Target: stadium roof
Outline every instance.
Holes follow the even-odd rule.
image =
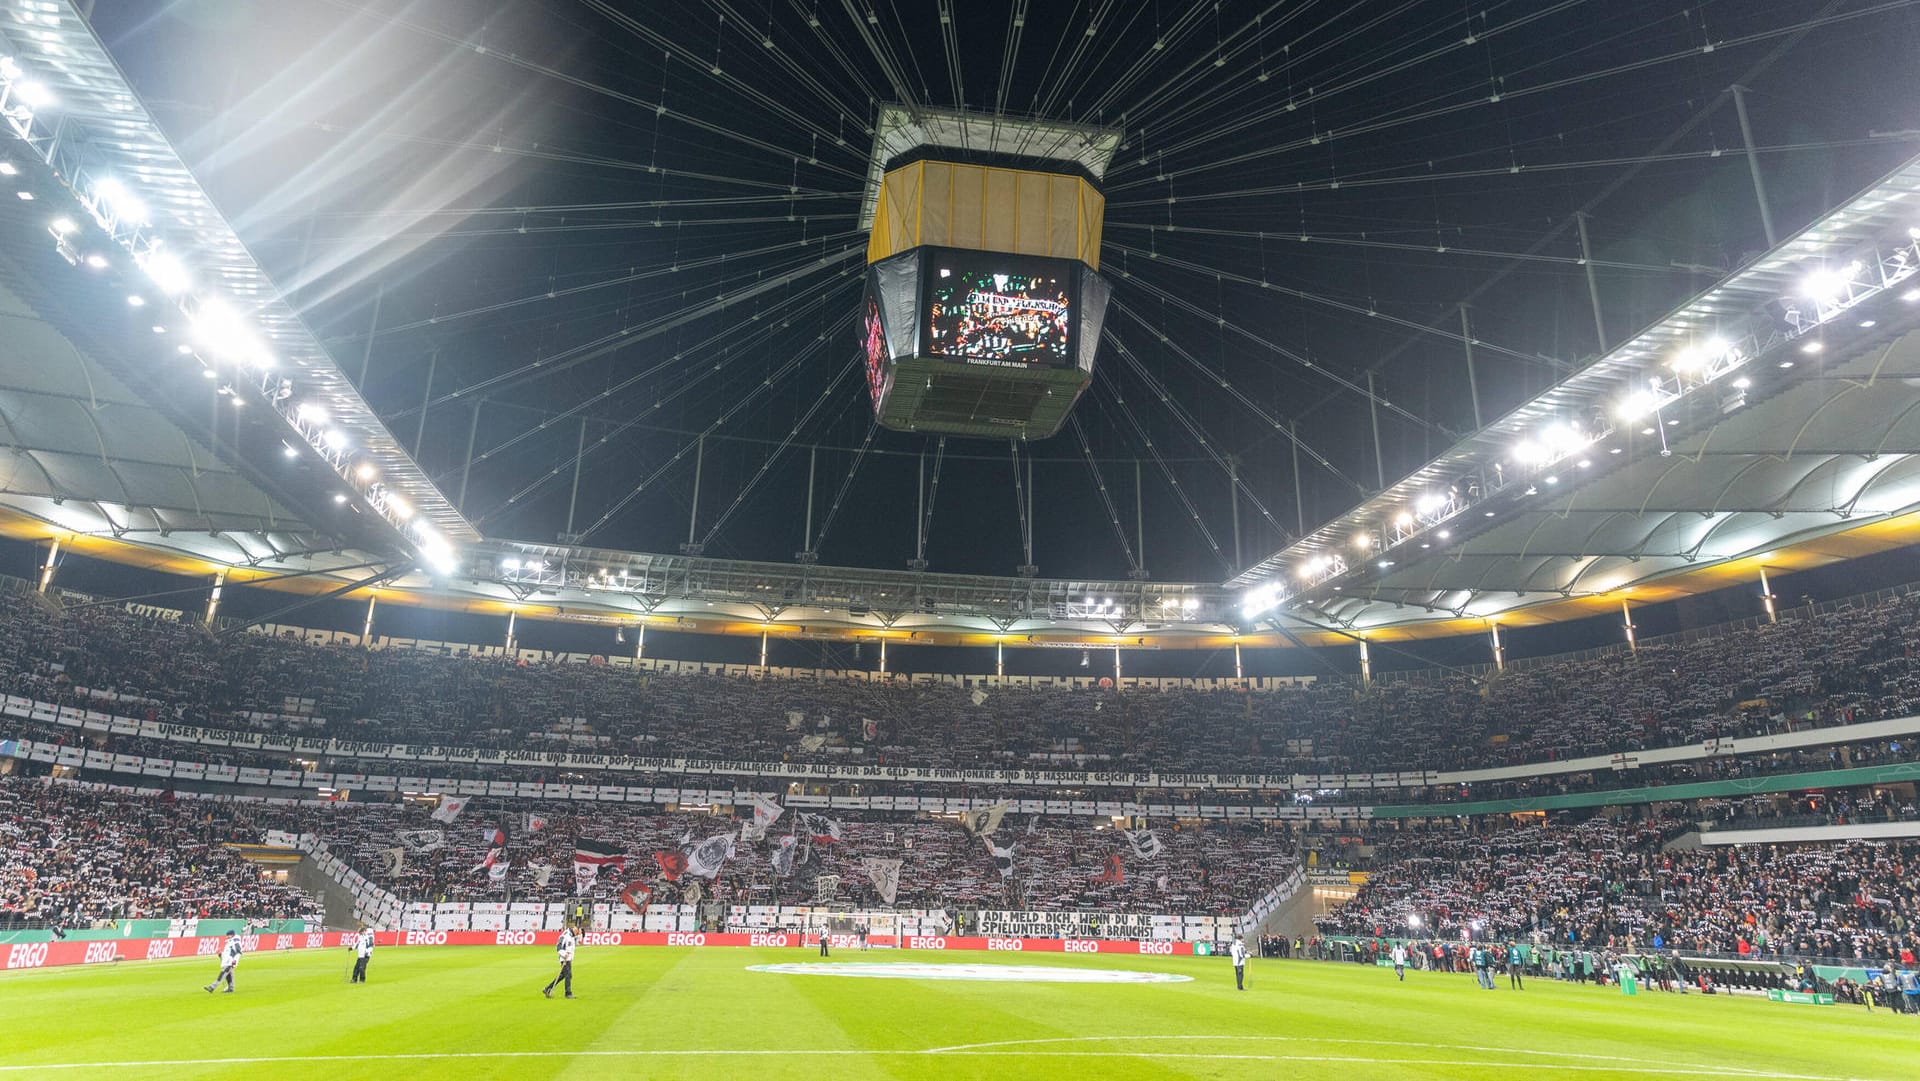
[[[16,456],[0,529],[176,571],[314,575],[287,588],[335,588],[384,565],[443,563],[382,585],[382,594],[429,603],[752,633],[917,635],[924,641],[1038,638],[1138,646],[1284,641],[1263,620],[1312,641],[1444,634],[1710,589],[1765,567],[1799,567],[1912,541],[1920,345],[1904,279],[1915,258],[1908,203],[1920,176],[1912,161],[1589,364],[1516,344],[1529,293],[1480,303],[1472,331],[1445,330],[1456,314],[1394,316],[1368,295],[1268,269],[1268,250],[1330,244],[1365,276],[1380,259],[1469,258],[1548,267],[1576,286],[1594,268],[1638,281],[1671,270],[1650,257],[1593,258],[1480,248],[1361,221],[1353,228],[1235,229],[1234,216],[1342,191],[1339,179],[1263,189],[1205,156],[1245,140],[1192,109],[1240,91],[1193,81],[1176,97],[1187,125],[1126,120],[1119,147],[1080,138],[1105,127],[1084,109],[975,131],[920,93],[879,111],[870,142],[840,121],[842,167],[793,157],[762,178],[784,208],[717,226],[684,255],[627,257],[627,287],[672,270],[664,304],[594,332],[514,357],[512,328],[434,341],[418,409],[379,388],[395,334],[430,334],[473,313],[544,303],[605,282],[559,288],[549,268],[536,292],[504,301],[482,290],[419,310],[421,282],[454,278],[443,262],[325,316],[352,325],[370,298],[375,334],[316,336],[296,309],[221,214],[86,21],[60,0],[0,0],[0,54],[14,58],[0,152],[28,199],[0,200],[0,317],[27,329],[0,357],[0,406]],[[804,300],[804,275],[857,265],[796,208],[818,198],[859,217],[860,192],[831,192],[814,168],[857,183],[917,141],[985,148],[1044,129],[1110,191],[1109,251],[1117,297],[1098,395],[1073,446],[1014,454],[1044,467],[1042,515],[1068,522],[1066,553],[1037,561],[1072,568],[1112,530],[1128,560],[1111,573],[1029,578],[654,554],[582,543],[645,495],[682,505],[640,515],[648,538],[706,527],[747,521],[754,551],[811,548],[883,464],[895,478],[840,531],[863,559],[888,521],[931,523],[943,460],[981,473],[972,490],[950,471],[943,520],[962,551],[981,549],[982,493],[1005,489],[1006,452],[984,444],[893,443],[808,429],[814,411],[741,413],[816,354],[839,365],[836,283]],[[654,113],[706,132],[695,144],[667,140],[687,169],[568,153],[569,169],[621,168],[669,195],[618,207],[642,221],[605,221],[606,206],[531,206],[525,196],[451,211],[478,223],[511,213],[518,227],[471,230],[491,237],[641,227],[697,236],[684,215],[724,202],[729,163],[699,155],[766,144],[772,133],[669,106]],[[1557,381],[1475,433],[1442,419],[1465,401],[1411,408],[1374,387],[1438,365],[1415,345],[1478,349],[1487,401],[1510,407],[1527,371],[1553,370]],[[1241,538],[1288,540],[1275,490],[1307,521],[1299,458],[1344,501],[1373,486],[1351,479],[1370,465],[1385,477],[1379,420],[1404,448],[1441,435],[1450,446],[1417,470],[1236,574]],[[1349,359],[1285,342],[1256,319],[1279,301],[1357,324]],[[378,39],[415,38],[477,64],[539,65],[423,23],[362,11]],[[468,164],[476,154],[554,161],[548,143],[395,136],[418,152]],[[531,381],[686,335],[674,352],[546,398]],[[747,452],[725,513],[701,521],[700,461],[716,446]],[[588,529],[574,526],[584,460],[635,431],[650,441],[585,474],[614,484]],[[742,357],[771,357],[744,382],[716,381],[682,422],[668,424],[659,404]],[[468,472],[485,463],[517,463],[493,510],[469,515]],[[749,518],[748,498],[806,490],[806,530],[779,514]],[[1227,581],[1154,581],[1146,573],[1149,539],[1158,565],[1228,567]],[[151,272],[156,252],[190,267],[196,287],[171,297]],[[1475,190],[1532,181],[1508,147],[1512,168],[1466,178]],[[207,336],[213,295],[239,311],[237,334]],[[767,89],[727,72],[718,83],[767,109]],[[272,236],[282,265],[304,273],[307,245]],[[1720,163],[1718,148],[1620,160]],[[743,274],[717,283],[690,268],[708,257]],[[1335,417],[1309,399],[1328,388],[1353,409]],[[1294,111],[1292,98],[1245,109],[1276,121]],[[385,330],[379,297],[416,309]],[[441,353],[460,378],[452,393],[433,381]],[[825,371],[794,400],[831,399]],[[817,124],[807,134],[824,162],[834,140]],[[1888,144],[1863,139],[1859,161],[1884,159]],[[1781,25],[1804,35],[1829,24],[1796,16]],[[687,382],[657,386],[642,377],[684,369]],[[840,458],[817,475],[805,446]],[[512,417],[478,455],[475,434]],[[794,240],[726,231],[748,222]],[[1835,161],[1855,144],[1808,144]],[[379,212],[333,205],[318,220]],[[350,130],[343,147],[391,134]],[[426,161],[376,158],[377,172]],[[789,327],[793,336],[721,339]],[[1184,139],[1199,157],[1164,156]],[[800,250],[801,263],[753,253]],[[1142,477],[1165,482],[1149,505]]]

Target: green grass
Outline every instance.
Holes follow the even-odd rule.
[[[0,977],[0,1078],[450,1079],[529,1078],[889,1078],[1199,1078],[1380,1079],[1792,1077],[1895,1081],[1911,1075],[1920,1020],[1850,1007],[1788,1006],[1755,999],[1619,992],[1533,980],[1525,992],[1477,991],[1470,977],[1415,973],[1398,985],[1390,970],[1307,962],[1253,962],[1247,992],[1236,992],[1224,959],[872,952],[839,960],[995,963],[1146,969],[1191,975],[1191,983],[1131,986],[836,979],[746,972],[747,964],[818,960],[804,950],[589,948],[579,952],[575,1001],[543,1000],[538,992],[554,968],[549,947],[383,948],[365,987],[347,984],[348,950],[249,955],[240,969],[238,994],[209,996],[200,989],[216,970],[212,958],[7,973]]]

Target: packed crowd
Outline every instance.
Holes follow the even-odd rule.
[[[583,839],[610,843],[626,855],[625,868],[600,875],[589,893],[608,902],[634,880],[651,885],[662,901],[692,898],[729,904],[803,904],[824,900],[885,907],[862,864],[867,857],[902,860],[894,904],[904,907],[984,907],[1055,911],[1159,911],[1201,916],[1238,913],[1296,866],[1294,838],[1287,832],[1234,826],[1156,829],[1159,852],[1142,857],[1121,832],[1091,820],[1011,818],[991,837],[996,848],[1012,850],[1011,875],[1004,875],[988,844],[953,821],[867,816],[833,819],[841,835],[832,841],[811,835],[795,814],[785,814],[764,837],[742,836],[740,820],[706,813],[656,813],[633,808],[605,808],[583,816],[567,805],[515,803],[499,813],[465,815],[451,826],[434,823],[422,807],[387,806],[310,813],[298,822],[383,887],[408,900],[564,900],[577,895],[571,863],[576,844]],[[669,877],[664,860],[726,833],[734,836],[733,851],[715,878]],[[508,830],[498,860],[511,866],[497,881],[482,866],[495,844],[494,829]],[[793,861],[783,874],[774,864],[777,846],[794,837]],[[545,824],[530,832],[528,814]]]
[[[232,804],[115,794],[21,778],[0,778],[0,922],[18,920],[58,927],[82,927],[119,919],[294,918],[319,917],[319,902],[298,890],[271,882],[263,872],[230,849],[228,843],[261,843],[265,829],[245,810]]]
[[[622,754],[927,766],[1280,773],[1472,768],[1619,752],[1802,726],[1844,723],[1920,713],[1920,594],[1877,604],[1592,657],[1514,666],[1486,681],[1459,675],[1381,681],[1364,688],[1340,678],[1274,692],[994,688],[977,704],[971,687],[901,682],[769,680],[711,675],[662,675],[621,667],[324,646],[248,633],[216,639],[190,622],[162,622],[104,604],[61,611],[35,604],[8,605],[0,615],[0,690],[42,699],[97,705],[100,690],[120,696],[119,710],[200,725],[405,743],[586,750]]]
[[[1920,842],[1857,842],[1818,845],[1743,845],[1667,851],[1661,845],[1690,824],[1674,817],[1635,821],[1599,817],[1568,825],[1540,824],[1481,830],[1401,831],[1379,845],[1370,879],[1348,903],[1317,920],[1325,933],[1372,936],[1474,937],[1586,948],[1885,959],[1920,950]]]

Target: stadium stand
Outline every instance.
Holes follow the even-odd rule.
[[[1689,825],[1673,817],[1636,821],[1602,817],[1571,825],[1530,825],[1480,831],[1409,831],[1384,842],[1366,885],[1345,905],[1317,920],[1326,934],[1405,936],[1411,926],[1438,939],[1457,940],[1469,929],[1479,938],[1614,949],[1809,956],[1874,960],[1910,958],[1920,942],[1912,921],[1920,906],[1913,875],[1920,848],[1915,842],[1854,842],[1818,845],[1754,845],[1662,852],[1661,842]]]
[[[0,689],[45,701],[98,705],[110,699],[117,711],[216,727],[398,742],[797,762],[859,762],[953,768],[1064,768],[1228,773],[1432,770],[1514,765],[1740,736],[1792,726],[1827,726],[1920,713],[1920,668],[1914,661],[1920,599],[1906,595],[1692,639],[1510,668],[1491,680],[1460,672],[1412,676],[1361,687],[1340,678],[1261,693],[1186,688],[1115,695],[1091,689],[997,688],[983,707],[963,685],[909,682],[767,680],[719,675],[662,675],[615,665],[515,661],[394,649],[366,650],[253,634],[215,638],[193,623],[148,619],[109,604],[55,613],[34,605],[11,605],[0,617]]]
[[[299,890],[271,882],[263,872],[225,846],[234,843],[261,844],[265,828],[241,805],[92,791],[68,784],[52,785],[22,778],[0,778],[0,921],[31,921],[55,927],[84,927],[111,920],[241,918],[253,920],[319,918],[319,902]]]

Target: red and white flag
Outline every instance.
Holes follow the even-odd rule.
[[[433,820],[445,823],[451,823],[460,815],[470,801],[470,797],[456,796],[443,797],[431,816]]]

